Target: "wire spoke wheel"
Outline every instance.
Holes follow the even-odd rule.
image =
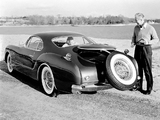
[[[131,89],[135,84],[137,80],[138,72],[135,66],[137,65],[131,60],[133,58],[130,58],[124,54],[119,52],[115,52],[111,54],[107,57],[106,64],[106,77],[107,77],[109,82],[116,88],[120,90],[124,90]]]
[[[42,86],[44,90],[45,93],[49,95],[53,93],[54,87],[55,87],[54,78],[52,71],[48,66],[47,66],[43,68],[41,74],[41,80]]]
[[[13,71],[12,63],[10,54],[8,54],[7,59],[7,68],[9,72],[10,73],[14,72]]]
[[[114,67],[115,69],[116,74],[122,79],[124,80],[128,80],[132,75],[131,69],[125,62],[121,60],[117,60],[115,63]]]

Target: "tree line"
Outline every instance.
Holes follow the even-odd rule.
[[[79,17],[71,16],[73,17],[66,17],[58,15],[56,16],[50,16],[34,15],[29,15],[31,16],[18,17],[14,18],[12,17],[8,17],[7,20],[12,19],[13,23],[18,24],[36,25],[69,25],[67,24],[72,25],[101,25],[118,24],[122,24],[135,23],[135,22],[134,18],[132,18],[124,17],[123,15],[115,16],[108,15],[104,16],[100,16],[96,17],[92,16],[86,17],[83,16]],[[147,20],[153,22],[160,23],[160,19],[156,19],[152,20]]]
[[[129,18],[122,16],[112,16],[110,15],[106,16],[92,17],[94,16],[84,17],[85,16],[77,17],[67,17],[55,16],[57,17],[53,16],[48,16],[34,15],[30,15],[32,16],[22,17],[26,20],[26,24],[35,25],[59,25],[57,24],[63,25],[67,24],[74,25],[99,25],[116,24],[122,24],[133,23],[134,21],[134,19],[133,18]]]

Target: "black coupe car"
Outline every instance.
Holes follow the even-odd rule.
[[[116,50],[116,48],[107,44],[98,44],[92,40],[81,34],[72,32],[46,32],[42,33],[38,33],[30,36],[24,45],[20,47],[11,45],[7,46],[5,50],[5,60],[7,64],[8,70],[11,74],[15,70],[20,72],[36,80],[40,81],[42,87],[44,91],[47,95],[52,95],[55,90],[69,92],[77,92],[79,93],[85,91],[95,91],[107,89],[112,86],[119,90],[127,90],[133,88],[137,81],[138,77],[138,67],[136,62],[134,58],[128,55],[127,56],[127,52],[121,52]],[[74,45],[70,45],[63,47],[69,37],[73,39],[75,44]]]

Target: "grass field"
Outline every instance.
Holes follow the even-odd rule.
[[[8,74],[6,65],[3,60],[4,60],[5,48],[8,45],[19,45],[19,43],[22,43],[27,40],[30,35],[38,32],[47,31],[70,31],[81,32],[87,36],[91,37],[97,42],[110,44],[115,46],[118,50],[122,51],[127,48],[131,52],[128,54],[133,55],[134,48],[130,47],[131,38],[134,26],[103,26],[98,27],[84,26],[79,27],[63,26],[57,27],[59,26],[39,26],[35,27],[0,27],[0,94],[0,118],[16,120],[21,118],[26,119],[44,119],[53,117],[48,115],[54,115],[54,119],[65,118],[71,119],[74,115],[73,120],[81,117],[84,109],[84,118],[90,114],[93,116],[91,119],[98,118],[99,114],[101,119],[106,118],[114,118],[111,116],[105,116],[106,108],[107,103],[105,97],[110,98],[109,95],[114,96],[113,100],[109,99],[109,103],[111,103],[108,108],[117,108],[114,99],[118,95],[117,99],[123,100],[123,104],[117,103],[120,107],[114,111],[112,109],[114,117],[117,110],[117,120],[120,114],[122,113],[125,114],[124,118],[133,118],[130,116],[133,112],[133,116],[137,115],[139,119],[142,118],[144,113],[144,118],[153,119],[158,119],[159,112],[160,88],[160,57],[159,50],[153,51],[153,63],[152,68],[154,81],[153,84],[153,92],[149,95],[144,95],[137,91],[117,91],[113,89],[109,91],[93,94],[74,95],[62,94],[56,98],[48,97],[41,93],[40,89],[37,85],[37,82],[30,80],[29,78],[18,73],[14,74]],[[126,110],[130,110],[128,115],[126,115],[124,109],[122,107],[125,107],[126,100],[133,107],[135,111],[130,108]],[[135,110],[137,109],[135,106],[137,103],[142,105],[142,110],[140,113]],[[160,38],[160,25],[155,26]],[[149,105],[148,109],[144,108],[144,105]],[[131,104],[130,99],[136,102]],[[143,87],[146,89],[146,81]],[[121,113],[119,108],[122,108],[122,112]],[[77,118],[77,113],[81,113],[79,115]],[[158,101],[156,102],[151,102],[153,100]],[[80,105],[75,107],[76,106],[73,104]],[[43,113],[45,109],[46,114]],[[74,109],[73,115],[71,113]],[[86,96],[90,96],[87,99]],[[125,99],[119,99],[123,97]],[[100,104],[97,104],[97,100]],[[66,102],[69,103],[69,104],[64,103]],[[139,109],[141,106],[138,106]],[[111,113],[109,110],[109,114]],[[151,113],[147,113],[151,111]]]
[[[29,26],[11,27],[0,27],[0,34],[5,34],[10,35],[17,34],[15,35],[24,34],[33,34],[38,32],[49,31],[70,31],[79,32],[87,36],[96,38],[113,39],[131,39],[133,33],[134,25],[127,25],[123,26],[74,26],[76,27],[68,26]],[[155,28],[160,39],[160,24],[153,24],[153,25]]]
[[[135,25],[128,25],[126,26],[80,26],[76,27],[66,26],[43,26],[17,27],[0,27],[0,60],[1,62],[4,58],[4,51],[6,46],[9,45],[19,45],[19,43],[22,43],[27,40],[30,35],[38,32],[47,31],[72,31],[79,32],[86,35],[87,36],[91,37],[94,40],[99,43],[103,43],[112,45],[116,47],[119,51],[124,51],[125,49],[129,49],[129,53],[132,57],[134,54],[134,48],[131,48],[130,46],[132,34],[134,26]],[[153,67],[154,86],[154,91],[158,91],[158,92],[153,92],[153,96],[156,97],[157,97],[157,93],[159,92],[158,96],[160,95],[160,89],[159,91],[160,86],[160,71],[159,73],[160,67],[160,63],[159,65],[160,57],[159,50],[154,50],[153,53],[153,62],[152,69]],[[158,34],[158,35],[160,39],[160,24],[154,24],[154,26]],[[160,42],[156,45],[160,46]]]

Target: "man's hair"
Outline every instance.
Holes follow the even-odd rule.
[[[135,16],[136,19],[144,18],[144,14],[140,13],[136,13]]]
[[[68,36],[67,41],[73,40],[73,37],[69,37]]]

